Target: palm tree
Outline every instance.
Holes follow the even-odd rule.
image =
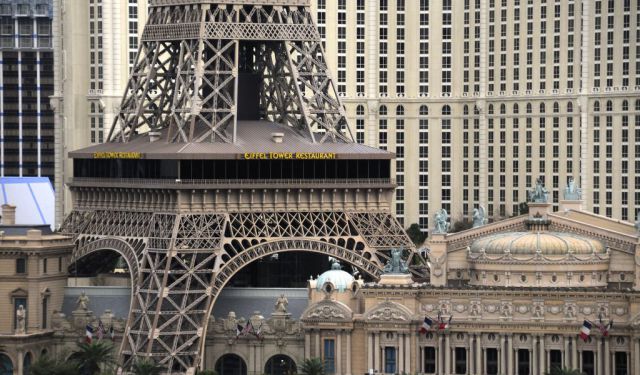
[[[91,344],[83,343],[78,344],[79,349],[72,354],[72,358],[78,362],[80,369],[80,373],[83,375],[94,375],[98,374],[101,368],[110,365],[114,362],[113,348],[111,344],[101,341],[90,343]]]
[[[145,359],[137,362],[133,364],[132,369],[132,373],[135,375],[160,375],[164,368],[151,360]]]
[[[32,363],[28,371],[28,375],[77,375],[79,370],[78,364],[74,361],[60,361],[45,355],[39,358],[39,359]]]
[[[309,359],[305,359],[302,364],[300,371],[302,375],[324,375],[325,371],[324,370],[324,366],[322,362],[319,358],[311,358]]]
[[[557,367],[558,366],[551,368],[551,372],[547,373],[547,375],[581,375],[584,374],[580,371],[576,369],[565,368]]]

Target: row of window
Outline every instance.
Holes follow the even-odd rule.
[[[15,265],[15,274],[27,274],[27,258],[17,258]],[[41,273],[46,275],[49,271],[48,266],[49,258],[43,258],[41,264],[42,266]],[[63,272],[63,257],[57,257],[57,272],[59,273]]]

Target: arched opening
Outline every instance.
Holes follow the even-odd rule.
[[[135,282],[131,269],[132,267],[122,253],[112,248],[104,248],[98,241],[94,241],[77,250],[76,258],[68,267],[69,277],[68,286],[65,290],[65,294],[62,311],[69,316],[77,307],[77,301],[83,292],[88,298],[88,308],[94,312],[97,316],[101,316],[108,308],[115,317],[126,319],[129,314],[132,292],[132,287]],[[137,265],[133,265],[134,269],[133,273],[136,273]],[[95,301],[101,301],[99,308]]]
[[[286,355],[280,354],[271,357],[265,364],[264,373],[268,375],[291,375],[297,373],[297,367],[293,359]]]
[[[6,354],[2,353],[0,353],[0,375],[13,375],[14,373],[14,368],[13,364],[11,360]]]
[[[226,354],[221,357],[217,361],[215,366],[215,370],[218,375],[247,375],[247,367],[245,362],[242,358],[235,354]]]
[[[329,269],[330,268],[328,256],[322,254],[303,252],[284,252],[270,255],[256,260],[248,264],[234,275],[227,285],[229,287],[270,288],[304,288],[310,276],[315,276]]]
[[[32,360],[32,356],[30,352],[27,352],[24,357],[23,362],[23,371],[25,374],[29,374],[29,371],[31,366]]]

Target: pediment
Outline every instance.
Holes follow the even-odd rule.
[[[388,322],[404,322],[408,323],[411,322],[413,314],[407,307],[397,303],[389,301],[383,301],[365,314],[365,320],[371,321]]]
[[[28,291],[24,289],[20,288],[17,288],[10,293],[11,298],[27,297],[28,295]]]
[[[351,321],[352,319],[353,313],[349,307],[343,303],[333,300],[323,300],[314,304],[313,304],[306,309],[302,315],[302,320],[309,320],[340,321]]]

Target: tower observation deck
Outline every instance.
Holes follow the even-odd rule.
[[[344,112],[327,68],[319,36],[311,17],[308,0],[152,0],[138,55],[119,112],[106,143],[71,152],[74,176],[69,182],[74,207],[61,229],[75,238],[74,263],[101,250],[120,252],[130,267],[133,287],[131,308],[120,352],[120,363],[125,373],[137,359],[151,358],[172,374],[194,374],[201,364],[209,316],[218,295],[233,275],[255,260],[281,252],[300,251],[330,255],[377,279],[393,248],[402,248],[415,278],[426,279],[425,265],[401,226],[390,213],[395,184],[389,174],[393,153],[354,143]]]

